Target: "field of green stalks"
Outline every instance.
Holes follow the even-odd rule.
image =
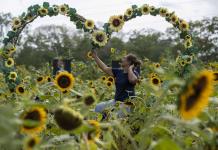
[[[52,150],[95,150],[99,149],[110,150],[135,150],[139,149],[171,150],[195,149],[202,150],[218,150],[218,99],[217,72],[218,66],[217,62],[212,62],[205,64],[198,60],[195,55],[174,60],[170,60],[162,58],[160,62],[153,62],[146,58],[142,59],[143,63],[141,67],[140,81],[136,86],[136,97],[125,102],[125,106],[131,108],[131,112],[127,113],[123,109],[124,117],[117,117],[117,111],[120,109],[118,101],[115,106],[105,109],[106,118],[102,119],[102,115],[93,111],[96,104],[102,101],[113,99],[115,90],[113,77],[107,76],[98,68],[92,58],[88,56],[88,63],[80,62],[72,62],[72,74],[65,74],[72,82],[70,89],[64,90],[58,86],[58,81],[63,74],[59,73],[56,77],[52,77],[50,68],[46,65],[40,71],[33,68],[28,70],[23,66],[17,66],[17,71],[22,78],[21,84],[18,85],[14,91],[10,91],[4,78],[4,74],[0,74],[0,149],[3,150],[39,149]],[[189,61],[195,62],[190,65],[186,66]],[[115,57],[111,53],[111,60]],[[120,53],[115,55],[123,55]]]

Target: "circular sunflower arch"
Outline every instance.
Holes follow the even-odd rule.
[[[192,43],[192,37],[189,31],[189,24],[185,20],[181,19],[173,12],[169,12],[167,8],[156,8],[147,4],[145,4],[139,7],[137,5],[133,5],[132,7],[127,9],[124,14],[120,15],[111,16],[108,22],[104,24],[103,29],[98,29],[95,25],[93,20],[86,19],[77,13],[76,9],[70,7],[66,4],[60,5],[51,5],[47,2],[45,2],[41,5],[37,4],[29,7],[28,8],[27,12],[22,13],[19,17],[12,19],[12,26],[11,31],[9,31],[3,41],[4,46],[2,52],[1,50],[1,55],[3,62],[0,69],[3,73],[5,77],[6,82],[8,83],[9,89],[14,89],[21,82],[20,78],[17,74],[15,69],[13,56],[16,50],[16,45],[20,34],[27,24],[33,22],[36,18],[41,17],[48,16],[53,17],[51,16],[56,16],[59,14],[69,17],[71,21],[75,23],[77,29],[81,29],[85,32],[87,32],[93,36],[91,36],[92,44],[92,49],[100,48],[105,46],[110,39],[111,35],[115,32],[119,32],[123,27],[124,23],[137,17],[149,14],[153,16],[159,15],[163,17],[167,21],[171,23],[175,28],[179,29],[181,39],[184,39],[184,44],[185,48],[184,55],[191,54],[193,50]],[[183,59],[182,57],[178,59]]]

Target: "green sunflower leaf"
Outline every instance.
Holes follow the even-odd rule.
[[[82,21],[77,21],[76,26],[77,29],[81,29],[83,26],[84,25],[80,22]]]
[[[7,34],[7,35],[10,39],[14,37],[15,36],[15,32],[11,31],[10,30]]]
[[[137,7],[137,5],[132,5],[132,9],[136,9]]]
[[[49,7],[49,3],[48,2],[44,2],[43,5],[44,8],[48,8]]]
[[[69,12],[70,17],[71,15],[75,15],[76,13],[76,9],[75,8],[71,8],[70,7]]]
[[[169,139],[161,139],[154,148],[154,150],[181,150],[179,146],[173,141]]]

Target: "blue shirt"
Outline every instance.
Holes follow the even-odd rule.
[[[112,71],[114,75],[115,79],[115,85],[116,89],[115,96],[115,101],[123,101],[129,98],[129,96],[135,96],[135,92],[134,89],[135,85],[129,82],[128,77],[128,73],[124,73],[122,69],[120,68],[112,68]],[[134,69],[133,71],[136,76],[139,77],[139,72]]]

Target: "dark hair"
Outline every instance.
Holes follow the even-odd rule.
[[[137,58],[137,56],[131,53],[126,56],[128,62],[129,60],[130,64],[130,65],[134,64],[134,66],[139,67],[141,65],[141,61]]]

